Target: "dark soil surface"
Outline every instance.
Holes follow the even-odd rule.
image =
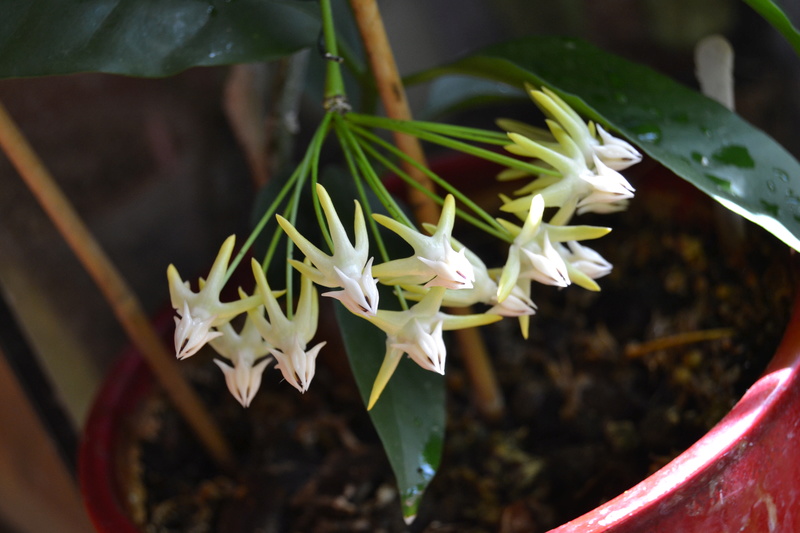
[[[765,368],[788,320],[793,284],[787,247],[749,224],[741,241],[735,220],[717,216],[718,209],[705,207],[705,215],[694,227],[675,224],[674,211],[685,209],[663,190],[651,202],[636,198],[627,213],[575,221],[614,227],[612,234],[590,245],[615,265],[612,275],[599,280],[602,292],[534,286],[538,313],[531,321],[530,340],[523,342],[516,321],[509,319],[483,329],[507,405],[502,420],[485,423],[471,399],[470,386],[455,350],[451,350],[447,368],[449,417],[443,462],[409,532],[539,532],[562,524],[623,492],[668,462],[714,426]],[[217,533],[240,532],[405,532],[391,471],[342,358],[329,347],[322,353],[313,386],[301,396],[269,369],[254,404],[246,411],[227,394],[221,374],[204,354],[186,366],[237,449],[242,468],[233,475],[216,472],[161,397],[155,396],[142,412],[136,431],[140,439],[123,454],[122,469],[134,478],[128,493],[134,515],[145,532]]]

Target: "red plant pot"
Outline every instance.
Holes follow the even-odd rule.
[[[628,491],[590,512],[555,529],[549,533],[627,533],[747,531],[752,532],[800,531],[800,449],[800,374],[800,294],[798,290],[792,314],[781,344],[764,374],[717,425],[701,439],[667,465]],[[116,468],[115,445],[121,437],[122,422],[153,387],[153,378],[136,351],[129,350],[113,369],[99,393],[87,422],[79,458],[79,475],[85,503],[97,530],[106,533],[138,533],[126,512],[121,489],[115,477]],[[486,168],[462,164],[463,158],[454,158],[437,169],[441,174],[462,176],[459,186],[474,180],[475,170],[486,176]],[[654,180],[674,193],[676,188],[693,189],[681,180]],[[700,196],[689,193],[688,198]]]
[[[78,468],[80,486],[84,503],[96,530],[101,533],[141,533],[129,516],[123,498],[126,493],[117,478],[119,456],[118,455],[119,444],[124,435],[124,421],[131,417],[140,403],[155,387],[154,377],[138,351],[131,347],[124,352],[110,371],[96,397],[87,421],[79,451]]]

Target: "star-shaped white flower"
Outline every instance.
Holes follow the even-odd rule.
[[[561,287],[566,287],[571,283],[567,270],[567,266],[562,257],[551,243],[547,232],[544,232],[541,244],[535,241],[531,242],[526,246],[521,248],[527,259],[530,267],[520,272],[520,277],[531,279],[543,284]]]
[[[595,175],[583,175],[582,178],[592,186],[592,192],[577,203],[577,213],[594,212],[605,213],[623,210],[627,207],[627,200],[634,196],[634,189],[626,179],[618,172],[607,166],[594,155]]]
[[[510,133],[509,138],[515,143],[506,147],[508,151],[520,155],[539,158],[549,164],[560,173],[562,177],[542,176],[520,191],[528,194],[507,202],[500,208],[507,212],[523,212],[528,210],[533,196],[541,194],[547,207],[555,206],[560,207],[574,201],[577,205],[579,214],[585,212],[607,212],[619,209],[627,199],[633,197],[634,189],[620,173],[604,164],[596,155],[591,154],[592,168],[587,165],[579,148],[572,139],[557,123],[548,120],[548,125],[559,144],[559,149],[550,148],[519,134]]]
[[[271,357],[265,357],[270,351],[271,346],[263,339],[249,314],[240,333],[236,333],[230,323],[223,324],[220,328],[224,335],[209,342],[218,354],[226,358],[230,363],[215,359],[214,361],[224,374],[227,387],[236,400],[244,407],[248,407],[260,387],[263,372],[273,360]],[[263,309],[258,308],[255,313],[263,313]]]
[[[642,160],[642,155],[629,143],[623,140],[613,136],[604,130],[602,126],[589,122],[590,128],[594,126],[601,141],[601,143],[593,147],[594,154],[605,164],[612,169],[619,171],[638,163]]]
[[[318,321],[318,304],[316,291],[310,278],[302,277],[299,301],[292,319],[286,317],[270,288],[260,264],[253,259],[252,267],[257,287],[257,292],[263,300],[268,320],[260,310],[261,308],[251,310],[247,313],[254,325],[265,341],[271,346],[269,351],[275,358],[277,362],[276,368],[280,370],[285,379],[300,392],[306,392],[315,374],[315,362],[319,351],[326,342],[322,342],[307,351],[306,346],[315,335]]]
[[[591,166],[592,159],[595,155],[606,165],[616,170],[622,170],[641,161],[642,156],[631,144],[610,134],[599,125],[592,122],[587,123],[561,98],[553,91],[545,87],[539,91],[531,86],[527,86],[529,94],[539,108],[550,118],[556,121],[570,136],[580,149],[585,159],[586,164]]]
[[[531,279],[541,283],[563,287],[570,284],[569,268],[562,255],[562,247],[557,247],[552,243],[600,238],[609,232],[610,228],[590,226],[566,226],[550,224],[542,222],[545,204],[542,195],[537,195],[532,198],[527,217],[521,228],[503,219],[497,219],[514,238],[509,248],[508,256],[498,283],[497,301],[502,302],[509,296],[520,279]],[[564,215],[557,213],[552,219],[561,222]]]
[[[426,288],[439,286],[454,289],[470,289],[475,279],[473,269],[463,250],[457,251],[452,247],[451,236],[455,218],[455,201],[452,195],[446,195],[439,221],[434,232],[429,237],[389,217],[378,214],[373,215],[376,221],[396,233],[414,248],[414,256],[389,261],[373,267],[373,274],[384,283],[392,285],[401,284],[419,284],[426,283]]]
[[[546,206],[562,206],[574,200],[579,214],[589,212],[607,213],[621,210],[627,206],[627,199],[633,196],[634,189],[617,171],[641,161],[641,155],[632,145],[611,135],[599,125],[584,122],[578,114],[554,92],[544,87],[541,91],[528,86],[530,96],[547,117],[546,123],[550,132],[509,120],[499,121],[500,125],[508,130],[509,138],[515,143],[506,147],[512,153],[532,158],[557,171],[561,176],[542,175],[517,192],[521,197],[504,205],[502,210],[510,212],[525,212],[535,194],[542,194]],[[505,172],[504,179],[520,177],[520,172]]]
[[[222,303],[219,298],[225,282],[225,276],[235,242],[235,236],[230,236],[223,243],[206,280],[200,279],[200,290],[195,293],[191,289],[188,281],[184,282],[173,265],[169,265],[167,272],[171,301],[173,307],[179,316],[175,318],[176,328],[174,338],[175,351],[177,359],[184,359],[194,354],[209,341],[222,334],[211,329],[228,322],[234,317],[260,304],[260,299],[256,297],[245,298],[237,301]]]
[[[509,317],[517,317],[535,314],[536,306],[522,287],[518,285],[513,288],[511,294],[501,303],[497,299],[498,284],[480,257],[454,239],[451,239],[454,247],[460,251],[463,249],[466,257],[472,266],[476,278],[471,289],[447,289],[443,298],[442,305],[448,307],[467,307],[477,304],[483,304],[493,306],[486,313]],[[403,285],[404,295],[411,300],[419,301],[429,292],[424,287],[417,285]],[[430,224],[424,224],[425,230],[430,230]]]
[[[306,277],[324,287],[343,288],[343,291],[331,291],[322,294],[342,301],[347,309],[356,314],[366,316],[373,316],[377,310],[379,297],[376,280],[372,275],[372,258],[368,257],[369,245],[365,222],[360,204],[355,200],[354,232],[355,236],[355,245],[351,244],[344,227],[337,214],[329,195],[323,186],[317,184],[316,190],[327,221],[333,243],[333,255],[327,255],[304,237],[283,217],[277,216],[278,222],[290,238],[311,262],[313,267],[296,260],[290,260],[291,264]]]
[[[442,330],[452,330],[488,324],[501,319],[498,315],[477,314],[471,315],[450,315],[439,311],[446,288],[436,285],[416,304],[408,310],[400,311],[379,310],[376,316],[367,319],[387,334],[387,350],[383,362],[373,385],[368,404],[368,410],[375,404],[395,370],[404,352],[423,368],[443,374],[446,356],[446,351],[442,335]]]
[[[602,257],[599,253],[592,249],[581,245],[577,242],[573,241],[568,241],[565,246],[561,244],[558,245],[560,253],[565,261],[571,281],[586,289],[599,292],[600,288],[594,280],[609,274],[613,268],[612,264]]]

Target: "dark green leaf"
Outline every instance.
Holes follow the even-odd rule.
[[[394,471],[401,498],[402,511],[405,517],[414,516],[423,493],[440,465],[445,426],[445,403],[444,380],[442,376],[422,369],[412,361],[404,357],[380,398],[369,414],[383,444],[387,456]],[[337,317],[352,371],[365,405],[386,350],[386,335],[367,321],[348,312],[343,306],[336,303]],[[347,225],[354,217],[354,200],[358,194],[352,178],[343,168],[327,166],[320,181],[326,188],[332,199],[340,219]],[[408,245],[387,229],[384,241],[390,251],[402,255]],[[381,309],[398,308],[394,295],[385,287],[381,287]],[[368,193],[370,206],[374,212],[386,213],[375,197]],[[326,245],[319,243],[321,249],[327,250]]]
[[[466,76],[443,76],[437,79],[431,84],[426,105],[421,118],[431,119],[460,110],[493,103],[525,98],[525,93],[521,88],[511,87],[506,84],[494,81]]]
[[[716,102],[646,67],[604,52],[583,41],[572,39],[539,37],[523,39],[490,47],[479,53],[440,70],[486,77],[518,86],[525,82],[551,87],[579,112],[621,133],[652,157],[732,210],[763,226],[792,247],[800,249],[800,163],[771,138]]]
[[[800,55],[800,33],[779,6],[770,0],[743,0],[749,5],[774,27],[778,31],[781,33],[792,46],[797,54]]]
[[[37,0],[15,0],[4,3],[0,19],[0,77],[21,77],[93,71],[141,76],[166,76],[193,66],[207,66],[270,60],[287,55],[316,42],[320,29],[316,3],[296,0]]]
[[[408,359],[404,357],[376,404],[369,413],[383,444],[397,480],[404,518],[415,517],[420,499],[439,466],[441,458],[445,425],[445,400],[443,376],[423,369]],[[352,369],[365,405],[386,350],[386,337],[384,333],[364,320],[353,315],[342,306],[337,304],[337,317]],[[390,300],[382,293],[381,307],[385,308],[384,302]]]

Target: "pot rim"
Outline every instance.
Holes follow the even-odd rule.
[[[706,494],[719,483],[721,475],[732,476],[728,464],[747,472],[746,462],[753,460],[760,448],[753,446],[755,440],[769,433],[778,433],[788,417],[787,402],[791,401],[800,409],[800,318],[800,288],[795,293],[792,311],[782,339],[773,358],[762,375],[723,418],[699,440],[666,465],[614,499],[563,525],[553,529],[549,533],[585,533],[639,531],[655,531],[644,527],[650,520],[654,528],[666,513],[679,506],[702,505],[696,502],[690,505],[686,500],[696,493]],[[777,520],[776,509],[771,509],[768,517],[770,524]],[[712,531],[717,528],[691,526],[693,531]],[[762,476],[769,472],[768,465],[761,465]],[[795,427],[800,422],[788,420]],[[635,517],[636,524],[631,523]]]

